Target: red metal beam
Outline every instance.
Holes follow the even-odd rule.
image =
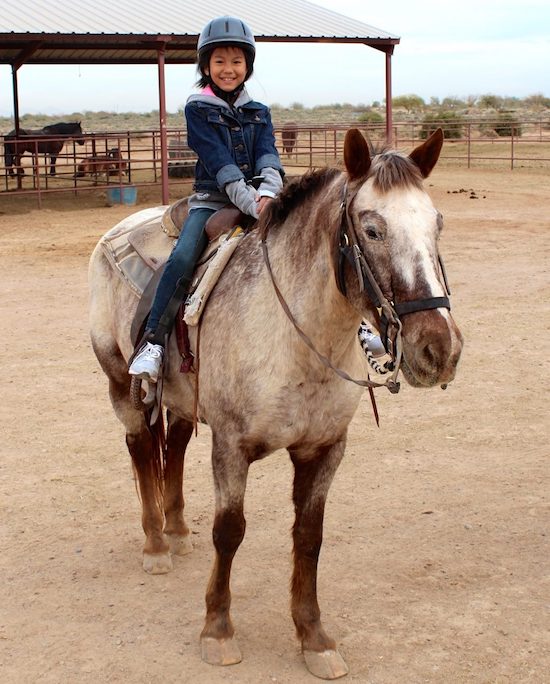
[[[165,79],[165,44],[163,43],[158,49],[157,54],[158,74],[159,96],[159,119],[160,131],[161,153],[161,172],[162,194],[162,203],[165,205],[169,204],[168,156],[167,139],[166,114]]]

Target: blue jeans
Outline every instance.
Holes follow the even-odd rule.
[[[197,208],[190,211],[166,265],[158,285],[147,325],[148,329],[154,332],[152,341],[158,344],[164,344],[164,335],[169,333],[175,316],[169,322],[163,319],[163,325],[159,327],[159,323],[178,286],[182,285],[184,293],[188,291],[196,263],[209,242],[204,228],[208,219],[215,211],[211,209]]]

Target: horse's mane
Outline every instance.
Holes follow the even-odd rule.
[[[270,205],[266,220],[262,221],[260,229],[262,240],[266,236],[270,229],[283,223],[291,211],[302,203],[313,194],[325,188],[334,178],[342,173],[340,169],[328,167],[311,170],[287,183],[279,195]],[[410,157],[387,146],[375,147],[369,142],[370,151],[372,162],[368,175],[373,181],[374,187],[382,193],[388,192],[392,189],[399,187],[422,187],[422,176],[418,167]]]
[[[270,203],[267,219],[261,225],[261,232],[262,240],[266,236],[270,229],[283,223],[291,211],[296,207],[303,203],[305,199],[327,186],[335,177],[342,173],[339,169],[326,167],[324,168],[311,170],[307,172],[302,176],[293,179],[284,185],[282,192]]]

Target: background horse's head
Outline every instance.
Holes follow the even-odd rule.
[[[441,128],[408,156],[395,151],[386,150],[372,156],[368,144],[359,131],[353,128],[346,136],[344,156],[348,177],[346,214],[365,260],[363,279],[369,270],[391,308],[402,333],[402,370],[407,381],[414,386],[430,386],[446,383],[453,379],[462,348],[462,337],[450,313],[446,283],[442,273],[438,242],[443,223],[441,214],[436,210],[422,183],[436,165],[443,143]],[[365,313],[379,320],[379,304],[371,294]],[[359,297],[359,288],[355,285],[355,301],[365,306],[365,296]],[[353,279],[352,268],[347,268],[347,280]],[[365,283],[368,294],[370,283]]]

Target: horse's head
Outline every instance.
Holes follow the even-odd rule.
[[[462,336],[451,315],[447,288],[439,256],[438,243],[443,224],[441,215],[435,208],[422,183],[437,163],[443,142],[443,134],[440,128],[408,156],[395,151],[384,151],[372,157],[367,143],[359,131],[353,128],[346,136],[344,157],[348,174],[347,221],[364,257],[362,273],[367,293],[362,295],[362,304],[377,320],[381,304],[376,295],[377,285],[381,302],[389,303],[390,317],[395,317],[395,332],[401,325],[402,355],[401,369],[407,381],[413,386],[431,386],[448,383],[453,379],[462,348]],[[375,283],[368,283],[369,276]]]
[[[77,144],[82,145],[85,143],[85,139],[81,126],[81,122],[75,122],[74,127],[75,125],[74,134],[74,139]]]

